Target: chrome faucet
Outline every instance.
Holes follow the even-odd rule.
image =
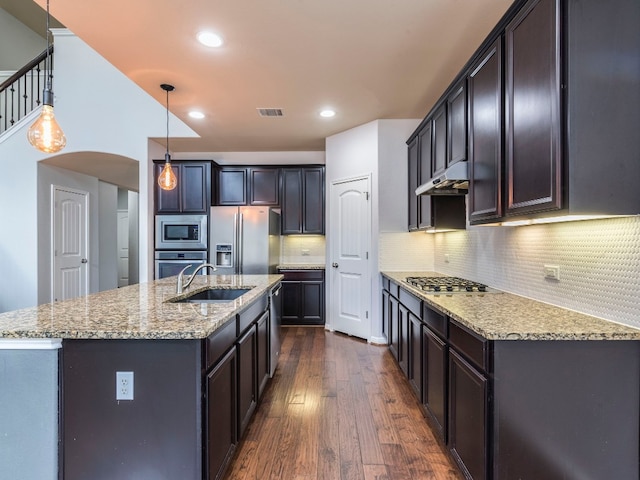
[[[207,268],[212,269],[212,271],[216,271],[217,269],[213,264],[205,263],[198,266],[191,275],[185,282],[184,279],[185,271],[191,267],[192,267],[192,264],[187,265],[186,267],[182,269],[178,275],[177,282],[176,290],[177,294],[182,294],[186,288],[188,288],[200,270]]]

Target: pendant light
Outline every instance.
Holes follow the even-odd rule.
[[[52,79],[52,71],[50,53],[51,48],[49,24],[49,0],[47,0],[46,32],[47,46],[45,64],[45,87],[43,91],[43,106],[39,117],[30,127],[27,133],[29,142],[36,148],[45,153],[55,153],[63,149],[66,144],[66,138],[54,115],[53,104]]]
[[[173,190],[177,185],[177,179],[171,165],[171,158],[169,152],[169,92],[174,91],[174,86],[167,84],[160,84],[161,88],[166,91],[166,143],[165,164],[163,169],[158,178],[158,184],[162,190]]]

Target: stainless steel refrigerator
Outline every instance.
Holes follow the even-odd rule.
[[[236,207],[217,206],[211,208],[209,221],[210,225],[210,260],[218,269],[213,274],[258,274],[277,273],[277,267],[280,257],[280,210],[267,207],[246,206]]]

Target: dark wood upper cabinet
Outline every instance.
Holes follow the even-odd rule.
[[[222,167],[218,172],[218,194],[217,205],[247,205],[247,169],[243,167]]]
[[[447,99],[447,121],[448,125],[447,146],[447,167],[461,161],[467,160],[467,108],[465,78],[456,85]]]
[[[469,173],[470,177],[469,204],[469,219],[471,224],[497,219],[502,216],[502,167],[503,163],[502,136],[503,103],[502,86],[502,39],[500,36],[484,55],[471,67],[468,79],[469,129]]]
[[[211,161],[175,161],[171,163],[178,181],[176,188],[170,191],[162,190],[157,184],[157,180],[164,167],[164,161],[154,161],[155,181],[154,185],[156,213],[161,214],[186,213],[194,213],[207,214],[211,203]]]
[[[324,182],[324,167],[303,168],[303,202],[304,206],[303,215],[303,223],[302,234],[324,234],[324,223],[325,218],[324,213],[324,193],[325,189]]]
[[[282,234],[324,234],[324,167],[305,167],[301,168],[282,168],[282,196],[281,200],[282,212]]]
[[[261,205],[270,206],[279,206],[280,176],[280,169],[274,168],[248,167],[248,178],[249,184],[248,188],[249,194],[249,201],[250,205],[261,206]]]
[[[415,137],[408,145],[408,227],[409,231],[414,231],[418,229],[419,204],[421,197],[417,197],[414,190],[418,187],[420,179],[419,174],[419,161],[418,148],[419,142],[418,137]]]
[[[432,121],[428,121],[425,125],[423,129],[419,132],[417,137],[419,145],[418,171],[419,175],[419,182],[417,186],[430,180],[433,150],[432,130]],[[415,188],[409,192],[410,197],[417,198],[418,204],[418,228],[420,229],[433,226],[432,215],[432,197],[427,195],[415,196]]]
[[[415,191],[418,186],[430,180],[434,155],[434,130],[436,121],[428,118],[408,144],[408,171],[409,175],[408,194],[408,208],[409,218],[408,227],[409,231],[432,229],[445,230],[466,228],[466,212],[465,199],[463,195],[455,196],[440,196],[424,195],[416,196]]]
[[[447,145],[447,128],[446,103],[443,103],[438,107],[433,116],[433,145],[432,168],[432,173],[431,177],[435,177],[443,173],[447,166],[446,162],[447,158],[447,153],[446,149]]]
[[[298,168],[288,168],[282,170],[282,213],[281,215],[282,233],[287,234],[291,233],[296,234],[302,233],[302,169]]]
[[[506,142],[506,215],[529,213],[562,208],[562,164],[560,101],[560,56],[559,0],[534,0],[525,5],[505,29],[506,54],[505,61],[506,84],[505,99],[506,113],[505,120]]]

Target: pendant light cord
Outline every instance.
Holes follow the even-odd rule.
[[[47,10],[46,21],[46,44],[47,42],[45,69],[46,81],[45,88],[50,91],[52,87],[51,76],[51,72],[50,45],[50,21],[49,4],[49,0],[47,0],[46,5]]]
[[[166,92],[166,156],[165,160],[170,157],[169,156],[169,89],[167,89]]]

